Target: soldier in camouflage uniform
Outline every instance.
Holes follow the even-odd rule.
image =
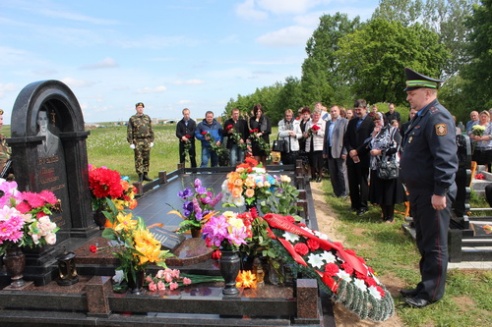
[[[148,177],[150,158],[150,150],[153,146],[154,136],[151,123],[151,118],[143,113],[144,109],[144,104],[140,102],[136,104],[136,111],[138,112],[129,119],[127,130],[127,140],[130,144],[130,148],[134,149],[135,167],[139,178],[139,182],[152,180]]]
[[[11,155],[10,149],[7,145],[5,136],[1,134],[0,135],[0,171],[2,176],[0,176],[2,178],[7,178],[7,180],[13,180],[13,174],[9,173],[11,172],[9,161],[10,161],[10,153]],[[3,109],[0,109],[0,129],[2,128],[3,124],[3,115],[4,113]]]

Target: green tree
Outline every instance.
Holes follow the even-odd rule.
[[[492,36],[492,0],[482,0],[480,5],[475,5],[473,9],[473,14],[467,21],[467,25],[470,29],[469,40],[470,40],[469,51],[470,56],[473,58],[467,66],[463,70],[462,76],[470,82],[465,85],[465,94],[471,101],[471,107],[474,109],[487,109],[492,107]]]
[[[437,34],[425,29],[419,23],[405,28],[400,22],[377,19],[373,19],[368,24],[351,34],[344,36],[339,42],[339,50],[335,53],[340,62],[340,71],[351,83],[353,93],[358,97],[364,98],[371,103],[382,101],[401,103],[406,99],[403,91],[405,84],[404,67],[410,67],[418,71],[431,76],[438,76],[448,56],[445,47],[439,43]]]
[[[285,83],[282,88],[279,92],[277,99],[277,103],[275,104],[275,108],[270,116],[273,121],[277,122],[283,118],[285,110],[290,108],[296,113],[299,108],[303,105],[301,86],[300,79],[291,76],[286,78]]]
[[[320,23],[317,29],[313,33],[312,37],[307,41],[306,48],[307,57],[303,63],[302,68],[301,86],[304,105],[320,101],[326,104],[332,103],[335,97],[337,87],[345,84],[345,80],[341,79],[338,73],[338,58],[334,55],[338,48],[338,40],[345,35],[354,32],[360,25],[360,20],[358,16],[353,20],[349,20],[346,14],[337,13],[334,15],[324,15],[320,17]]]

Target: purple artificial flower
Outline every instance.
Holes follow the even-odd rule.
[[[195,217],[199,222],[203,217],[202,210],[199,204],[197,199],[195,198],[193,198],[193,209],[195,213]]]
[[[215,207],[215,204],[216,206],[218,202],[220,202],[223,196],[223,193],[218,193],[220,194],[217,194],[215,198],[209,203],[210,206]]]
[[[227,238],[230,244],[235,246],[239,246],[242,244],[246,244],[245,240],[247,237],[246,229],[244,226],[241,228],[230,228],[229,234],[228,234]]]
[[[178,196],[183,199],[185,200],[186,199],[192,195],[192,190],[188,187],[183,190],[179,192],[178,191]]]

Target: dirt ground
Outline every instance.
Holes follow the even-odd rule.
[[[317,183],[311,183],[312,193],[315,207],[319,230],[329,236],[331,240],[344,242],[343,236],[337,233],[337,226],[338,222],[332,209],[325,202],[321,184]],[[401,320],[396,314],[389,319],[383,322],[374,322],[365,320],[361,320],[354,314],[349,311],[339,304],[334,304],[334,313],[337,327],[369,327],[373,326],[384,327],[398,327],[403,326],[403,322]],[[398,296],[398,291],[405,286],[403,282],[395,278],[381,276],[379,278],[384,284],[395,298]]]

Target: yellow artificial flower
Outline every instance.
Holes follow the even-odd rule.
[[[236,279],[236,287],[243,288],[251,288],[255,289],[257,286],[256,276],[249,270],[241,270]]]
[[[250,188],[254,188],[256,184],[255,183],[254,177],[250,175],[249,174],[244,183],[246,186],[246,187]]]
[[[161,244],[153,235],[150,231],[146,230],[138,230],[134,232],[135,249],[142,254],[139,258],[139,264],[144,264],[148,262],[152,262],[154,263],[160,260],[161,253],[160,248],[161,250]]]
[[[120,211],[117,215],[116,220],[117,222],[115,228],[114,226],[114,230],[117,232],[122,230],[127,231],[134,229],[137,225],[138,221],[132,219],[132,213],[125,214],[125,213]]]

